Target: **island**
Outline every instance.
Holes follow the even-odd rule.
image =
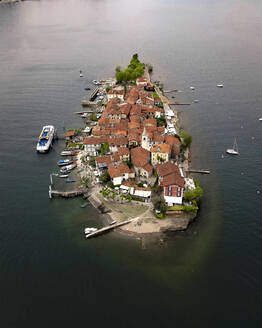
[[[103,213],[114,223],[127,222],[118,229],[130,234],[149,234],[170,231],[185,230],[197,215],[199,208],[199,202],[203,192],[198,182],[190,176],[190,146],[193,138],[180,128],[178,111],[172,109],[168,98],[164,95],[163,87],[159,81],[151,82],[152,65],[141,63],[137,54],[134,54],[127,68],[123,71],[118,65],[115,78],[93,82],[96,87],[89,99],[83,99],[82,106],[87,109],[79,112],[85,123],[85,128],[67,131],[65,136],[67,140],[67,150],[77,151],[77,166],[82,188],[87,188],[90,202]]]

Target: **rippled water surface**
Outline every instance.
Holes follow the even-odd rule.
[[[0,5],[0,116],[1,145],[0,151],[1,202],[0,223],[0,327],[54,327],[83,325],[125,327],[261,327],[262,224],[261,125],[257,118],[262,117],[262,38],[261,1],[185,0],[88,0],[23,1],[14,5]],[[168,236],[161,247],[156,239],[148,241],[144,251],[139,240],[112,233],[89,241],[84,240],[82,233],[84,226],[103,226],[103,218],[91,207],[80,209],[81,200],[48,200],[49,173],[55,170],[63,142],[59,141],[48,155],[40,156],[35,153],[36,141],[42,126],[47,123],[55,124],[61,134],[68,128],[81,126],[81,121],[72,113],[78,110],[91,80],[114,75],[116,65],[126,65],[134,52],[138,52],[142,61],[152,63],[154,67],[154,78],[163,81],[166,89],[178,89],[182,91],[176,95],[178,100],[187,102],[199,98],[199,103],[179,108],[183,127],[193,135],[192,158],[194,168],[211,169],[212,175],[198,177],[205,192],[199,217],[186,232]],[[233,144],[233,137],[237,137],[240,153],[239,157],[227,157],[224,150]],[[85,78],[79,79],[79,69],[83,70]],[[225,88],[219,90],[215,85],[222,82]],[[193,84],[195,91],[189,89]]]

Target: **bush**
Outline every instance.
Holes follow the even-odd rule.
[[[157,121],[157,126],[166,126],[166,121],[165,117],[161,117],[156,119]]]
[[[191,145],[192,141],[192,136],[182,131],[179,136],[180,138],[181,140],[182,138],[182,146],[185,148],[189,147]]]
[[[90,119],[93,121],[98,121],[98,119],[95,113],[91,113],[93,114],[90,114]]]
[[[93,156],[91,157],[90,157],[89,161],[89,165],[94,168],[96,167],[95,157]]]
[[[158,214],[155,214],[155,217],[159,219],[163,219],[164,218],[164,214],[162,213]]]
[[[202,189],[198,184],[194,190],[188,190],[184,192],[184,199],[190,201],[196,200],[196,201],[200,199],[202,197],[203,193],[203,190]]]
[[[148,72],[151,74],[153,70],[153,66],[150,64],[148,64]]]

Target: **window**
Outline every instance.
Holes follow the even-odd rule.
[[[172,196],[172,186],[168,186],[168,196]]]
[[[177,197],[181,197],[181,188],[178,187],[177,190]]]

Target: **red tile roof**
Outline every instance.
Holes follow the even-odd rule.
[[[173,163],[167,162],[168,163],[160,164],[156,165],[156,170],[159,177],[160,185],[162,186],[166,186],[174,184],[179,186],[182,187],[184,186],[184,179],[181,175],[180,171],[177,165]]]
[[[66,132],[65,137],[70,137],[75,135],[75,130],[70,131]]]
[[[116,164],[109,167],[108,172],[111,178],[114,178],[122,176],[125,173],[132,173],[133,171],[126,164],[122,162],[123,163]]]
[[[170,151],[170,145],[168,144],[158,144],[151,148],[151,152],[169,153]]]
[[[138,147],[131,149],[131,157],[133,165],[137,167],[143,167],[147,164],[149,163],[150,157],[150,152],[145,149],[141,147]]]

